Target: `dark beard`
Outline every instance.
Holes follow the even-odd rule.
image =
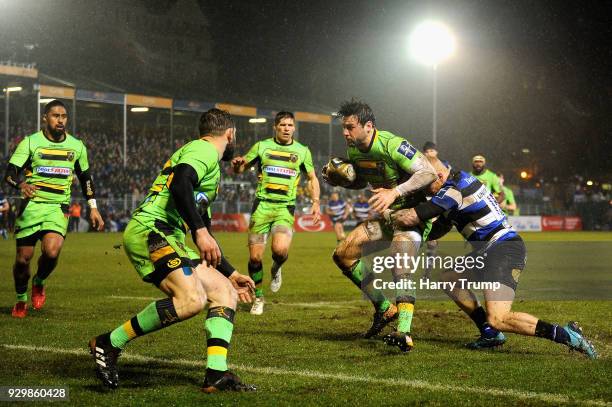
[[[227,145],[223,154],[221,158],[221,161],[231,161],[234,156],[235,148],[235,142],[231,142],[233,143]]]
[[[61,139],[64,135],[65,134],[65,130],[59,130],[55,129],[47,128],[47,131],[49,135],[53,138],[57,140]]]

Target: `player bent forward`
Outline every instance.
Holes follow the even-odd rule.
[[[439,238],[455,226],[472,245],[475,250],[467,256],[480,256],[484,261],[484,268],[475,268],[466,273],[459,274],[453,271],[446,272],[443,278],[448,282],[468,278],[474,281],[489,281],[502,283],[500,290],[484,289],[486,311],[479,303],[475,293],[456,284],[454,289],[444,290],[474,322],[480,331],[480,339],[466,346],[475,349],[498,346],[504,343],[506,339],[501,331],[545,338],[586,354],[590,358],[598,358],[593,344],[585,338],[577,322],[570,322],[564,326],[549,323],[529,314],[511,310],[519,277],[525,266],[526,249],[522,239],[507,222],[506,218],[494,197],[479,180],[464,171],[451,171],[436,158],[432,158],[432,163],[438,174],[438,180],[428,188],[428,194],[433,195],[432,199],[413,208],[399,211],[389,216],[399,227],[410,227],[438,216],[432,228],[430,238]]]
[[[235,125],[229,113],[213,108],[201,115],[199,127],[201,138],[190,142],[177,150],[165,164],[142,204],[137,208],[124,233],[124,246],[129,259],[145,282],[153,283],[168,297],[152,303],[135,316],[112,331],[92,339],[89,344],[96,363],[96,372],[103,384],[111,388],[118,387],[117,358],[128,341],[198,315],[209,303],[205,326],[207,337],[207,370],[202,390],[207,393],[225,390],[242,391],[256,390],[254,386],[245,384],[227,368],[227,352],[232,335],[237,298],[250,302],[250,291],[254,286],[251,279],[238,273],[223,257],[218,245],[207,229],[210,213],[209,207],[203,217],[197,212],[196,199],[206,206],[215,199],[220,179],[219,159],[230,160],[235,142]],[[188,225],[199,253],[185,247],[184,222]]]
[[[354,100],[342,104],[338,112],[342,119],[343,133],[348,145],[347,156],[358,176],[353,184],[341,185],[353,189],[363,189],[368,183],[372,186],[374,195],[369,200],[372,211],[379,214],[390,208],[394,210],[412,207],[417,203],[425,200],[425,195],[419,191],[436,179],[436,175],[434,170],[422,154],[406,140],[391,133],[376,128],[374,114],[367,104]],[[338,246],[334,252],[333,259],[346,277],[365,293],[374,306],[375,310],[372,326],[364,336],[368,338],[378,335],[391,320],[398,319],[397,330],[384,337],[383,341],[389,345],[399,347],[404,353],[412,349],[411,325],[415,301],[413,290],[397,290],[396,295],[396,306],[387,300],[382,292],[373,287],[373,274],[368,271],[365,262],[361,259],[363,247],[368,242],[389,241],[392,252],[406,252],[416,256],[421,242],[428,233],[428,225],[424,226],[418,225],[406,228],[392,228],[390,224],[383,219],[372,219],[360,224]],[[323,170],[324,180],[331,181],[334,177],[333,173],[338,166],[334,162],[338,160],[334,158]],[[394,281],[410,279],[410,273],[404,269],[393,269]]]

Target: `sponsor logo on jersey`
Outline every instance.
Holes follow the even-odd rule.
[[[293,177],[297,175],[297,171],[292,169],[282,167],[274,166],[266,166],[265,165],[264,170],[267,174],[280,175],[284,175],[288,176]]]
[[[36,173],[38,174],[55,175],[60,175],[69,176],[71,175],[71,171],[69,168],[59,167],[42,166],[40,167],[36,167]]]
[[[176,258],[169,260],[167,263],[168,268],[177,268],[181,263],[181,259],[179,258]]]
[[[412,159],[416,153],[417,149],[408,142],[404,140],[401,143],[397,150],[397,152],[403,155],[409,159]]]

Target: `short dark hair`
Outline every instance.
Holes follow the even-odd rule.
[[[202,113],[199,123],[199,129],[200,135],[210,134],[214,136],[221,136],[227,129],[235,127],[235,123],[230,114],[226,111],[214,108]]]
[[[68,110],[63,102],[62,102],[59,100],[55,99],[45,104],[43,111],[44,116],[45,115],[48,114],[51,109],[58,106],[63,107],[67,112]]]
[[[424,152],[431,149],[437,151],[437,146],[434,142],[430,141],[428,141],[424,144],[422,152],[423,151]]]
[[[372,110],[369,105],[364,102],[354,99],[349,100],[342,103],[338,111],[338,115],[343,118],[355,115],[357,118],[359,124],[363,125],[369,121],[376,125],[375,116]]]
[[[275,126],[279,124],[283,119],[288,118],[292,119],[295,123],[295,117],[293,113],[288,111],[281,111],[276,114],[274,124]]]

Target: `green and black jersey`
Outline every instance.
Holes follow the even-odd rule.
[[[275,138],[268,138],[254,144],[245,156],[246,166],[257,165],[259,173],[259,179],[256,196],[260,201],[269,201],[286,203],[291,205],[295,203],[298,185],[301,172],[309,173],[314,171],[311,152],[308,147],[294,140],[290,144],[284,145],[277,142]]]
[[[217,197],[221,174],[219,164],[219,153],[211,143],[199,138],[188,143],[176,151],[164,165],[149,191],[148,195],[137,209],[135,215],[140,220],[149,221],[153,223],[157,220],[161,221],[173,227],[183,229],[183,221],[176,207],[169,188],[174,174],[172,169],[179,164],[187,164],[195,170],[198,178],[198,183],[194,190],[194,197],[196,204],[210,216],[210,205]]]
[[[376,129],[369,148],[364,152],[355,147],[349,147],[347,152],[349,160],[353,163],[359,180],[369,183],[374,188],[384,188],[391,189],[408,180],[412,174],[418,170],[418,158],[422,157],[422,153],[406,140],[389,132]],[[411,195],[398,197],[390,208],[395,209],[414,207],[418,203],[426,200],[423,191],[419,191]]]
[[[502,189],[499,177],[492,170],[486,169],[478,175],[472,171],[471,175],[477,178],[480,182],[486,186],[489,191],[496,196],[502,192]]]
[[[25,170],[26,182],[37,187],[36,195],[30,200],[41,203],[48,203],[69,204],[73,179],[75,174],[78,176],[89,169],[87,151],[84,143],[71,135],[66,133],[64,140],[59,142],[54,141],[46,137],[41,130],[24,138],[18,145],[8,163]]]

